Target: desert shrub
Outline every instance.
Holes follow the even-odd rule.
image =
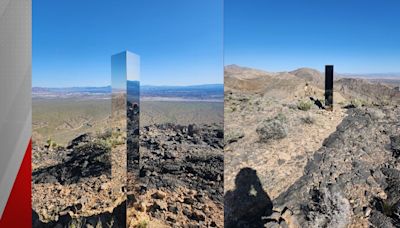
[[[386,106],[391,105],[391,103],[390,99],[385,99],[385,98],[381,100],[381,104],[382,106]]]
[[[148,222],[145,220],[140,221],[135,227],[138,228],[147,228],[148,226]]]
[[[95,134],[99,137],[98,138],[104,139],[111,138],[113,133],[112,134],[112,130],[110,129],[108,129],[103,132],[98,132]]]
[[[285,106],[292,110],[297,110],[298,108],[296,103],[291,103],[283,105]]]
[[[288,121],[287,120],[286,116],[282,113],[279,113],[273,118],[276,119],[284,123],[284,122]]]
[[[125,142],[125,138],[122,134],[121,132],[115,131],[111,133],[113,134],[103,137],[99,137],[95,142],[105,147],[109,148],[113,148],[119,145],[123,145]]]
[[[346,106],[346,102],[342,101],[338,102],[338,105],[342,107],[345,106]]]
[[[75,220],[71,220],[69,226],[67,226],[71,228],[75,228],[82,227],[83,226],[82,221],[78,219],[73,219]]]
[[[228,144],[235,142],[237,142],[239,139],[244,137],[244,133],[243,133],[239,131],[234,130],[230,130],[225,133],[225,142]]]
[[[111,143],[111,139],[109,138],[105,139],[99,139],[94,142],[97,143],[102,146],[107,148],[111,148],[112,147]]]
[[[361,107],[363,104],[361,100],[359,99],[353,99],[350,101],[350,105],[351,105],[356,108]]]
[[[299,110],[306,111],[310,110],[313,104],[313,102],[308,100],[304,100],[300,101],[297,105],[297,107]]]
[[[228,93],[226,91],[224,97],[226,101],[232,100],[233,98],[232,93]]]
[[[56,148],[57,147],[57,143],[53,140],[50,138],[47,140],[47,147],[53,149],[51,148]]]
[[[264,120],[256,129],[256,131],[259,137],[260,141],[265,142],[274,139],[281,139],[286,137],[287,135],[287,127],[284,121],[286,119],[284,116],[279,117],[277,116],[276,118]]]
[[[310,115],[308,115],[301,117],[301,121],[306,124],[314,124],[316,121],[315,117],[309,114]]]

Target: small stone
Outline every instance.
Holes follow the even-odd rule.
[[[108,190],[110,187],[109,183],[103,183],[102,185],[101,183],[100,189],[103,190]]]
[[[357,215],[362,216],[363,214],[363,208],[361,207],[355,207],[353,211],[355,215]]]
[[[368,207],[365,209],[365,217],[368,217],[371,213],[372,209]]]
[[[168,206],[168,211],[173,213],[176,214],[177,214],[179,210],[178,209],[176,206],[172,205]]]
[[[144,202],[141,202],[137,204],[136,203],[135,208],[137,210],[143,212],[145,211],[146,206]]]
[[[192,213],[191,218],[197,221],[205,221],[205,217],[204,213],[200,212],[202,211],[197,211],[196,209],[196,211]]]
[[[176,216],[174,215],[168,215],[167,217],[167,221],[174,223],[176,222]]]
[[[265,224],[264,227],[267,228],[280,228],[279,224],[276,222],[269,222]]]
[[[158,191],[152,194],[152,198],[157,199],[164,199],[166,197],[166,193],[165,193],[161,191]]]
[[[167,210],[168,206],[166,202],[165,201],[157,200],[153,203],[156,204],[159,208],[159,209],[163,210]]]
[[[268,218],[278,222],[281,217],[281,214],[277,212],[273,212],[269,217],[268,215]]]
[[[182,211],[185,216],[190,217],[191,215],[191,213],[189,209],[187,208],[183,208],[183,211]]]
[[[186,204],[193,205],[195,201],[193,198],[187,198],[189,197],[185,198],[184,199],[184,203]]]

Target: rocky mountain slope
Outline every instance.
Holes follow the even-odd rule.
[[[335,82],[335,89],[345,96],[349,99],[357,99],[362,100],[368,103],[381,104],[387,105],[388,103],[395,104],[400,104],[400,93],[399,89],[389,85],[380,83],[373,83],[363,79],[345,78],[341,78]]]
[[[391,87],[356,79],[352,82],[341,79],[335,81],[334,107],[333,111],[323,110],[323,92],[318,84],[318,74],[306,73],[315,71],[304,69],[289,73],[302,86],[294,87],[294,91],[288,91],[288,86],[279,86],[280,78],[273,79],[281,73],[268,73],[235,66],[233,70],[227,67],[225,77],[229,82],[225,89],[225,227],[399,227],[398,208],[399,201],[398,160],[398,141],[400,130],[400,109],[397,102],[398,93]],[[241,87],[240,83],[243,78],[260,78],[266,77],[269,84],[262,84],[255,87]],[[279,96],[273,95],[268,91],[272,86]]]
[[[291,71],[288,73],[295,75],[295,76],[304,80],[319,87],[320,88],[324,88],[324,80],[322,76],[322,73],[314,69],[308,68],[300,68],[293,71]]]
[[[286,207],[293,212],[293,216],[302,227],[365,227],[369,225],[377,227],[399,227],[397,209],[400,200],[399,195],[400,182],[398,180],[398,175],[400,171],[398,162],[398,138],[400,134],[400,109],[396,107],[375,107],[369,108],[352,109],[348,111],[348,115],[337,128],[337,131],[330,135],[324,142],[322,147],[316,151],[305,167],[303,176],[286,191],[276,198],[274,204],[279,208]]]
[[[311,68],[301,68],[287,72],[268,72],[260,70],[233,65],[225,66],[224,76],[225,78],[225,89],[236,91],[243,93],[257,93],[280,99],[292,99],[304,95],[304,90],[308,89],[311,93],[315,93],[323,96],[324,82],[324,77],[323,73]],[[400,91],[397,87],[382,83],[374,83],[369,80],[358,78],[345,78],[345,75],[335,75],[335,82],[336,98],[339,102],[343,101],[342,96],[349,100],[354,99],[358,99],[364,102],[380,104],[389,102],[400,104]]]
[[[302,80],[291,74],[286,72],[278,73],[274,73],[248,68],[243,68],[236,65],[230,65],[225,68],[224,75],[224,79],[225,91],[227,87],[231,90],[244,92],[255,93],[267,93],[273,97],[280,98],[290,96],[296,96],[299,90],[301,90],[301,84]],[[286,93],[282,93],[282,89],[275,89],[277,88],[285,88]]]

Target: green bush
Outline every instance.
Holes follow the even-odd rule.
[[[145,220],[141,220],[143,221],[139,221],[141,222],[137,224],[136,227],[139,228],[147,228],[148,226],[148,222]]]
[[[231,131],[227,131],[225,135],[225,142],[228,144],[235,142],[236,142],[240,139],[244,137],[244,133],[243,133],[239,131],[233,130],[229,130]]]
[[[57,147],[57,143],[50,138],[47,140],[47,144],[48,148],[56,148]]]
[[[355,107],[357,108],[362,106],[363,104],[363,102],[359,99],[354,99],[350,101],[350,104]]]
[[[283,115],[279,115],[274,118],[265,120],[263,121],[257,126],[256,131],[259,136],[260,141],[263,142],[268,142],[269,140],[280,139],[285,138],[286,137],[288,133],[288,129],[286,123],[286,117]]]
[[[310,110],[313,104],[313,102],[311,101],[305,100],[307,101],[303,100],[299,102],[297,106],[298,109],[303,111],[307,111]]]

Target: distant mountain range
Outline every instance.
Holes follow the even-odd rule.
[[[35,94],[54,93],[101,93],[111,93],[111,86],[105,86],[103,87],[70,87],[58,88],[38,87],[32,87],[32,93]]]
[[[173,100],[204,101],[223,101],[224,91],[223,84],[207,84],[201,85],[179,86],[159,86],[145,85],[141,86],[139,81],[128,81],[127,84],[128,95],[132,97],[139,97],[139,92],[138,87],[140,86],[140,95],[143,100]],[[94,97],[103,98],[109,96],[112,90],[112,86],[105,86],[103,87],[72,87],[58,88],[36,87],[32,87],[32,98],[53,98]]]
[[[369,73],[365,74],[343,73],[339,75],[343,76],[341,77],[352,78],[359,78],[375,80],[376,79],[395,79],[399,80],[400,78],[400,73]]]
[[[285,99],[292,100],[305,95],[305,89],[312,90],[314,95],[318,95],[323,98],[324,88],[324,73],[314,69],[308,68],[301,68],[292,71],[272,72],[235,65],[230,65],[225,67],[224,71],[225,91],[229,92],[236,91],[262,94],[279,99]],[[334,88],[337,93],[336,100],[351,100],[356,98],[371,102],[379,103],[383,103],[387,101],[400,102],[400,77],[391,79],[379,78],[373,78],[351,77],[341,74],[337,74],[334,83]]]
[[[247,67],[242,66],[234,64],[230,64],[225,66],[224,69],[229,71],[230,72],[235,72],[252,71],[256,71],[271,75],[275,75],[279,74],[288,73],[300,75],[311,76],[315,77],[316,75],[323,74],[323,72],[318,71],[318,70],[306,67],[299,68],[295,70],[291,71],[273,72],[266,71],[264,70]],[[342,78],[351,78],[374,79],[395,79],[399,80],[400,78],[400,72],[378,73],[342,73],[335,68],[335,77]]]
[[[180,86],[155,86],[147,85],[141,86],[141,97],[146,100],[196,100],[219,101],[223,101],[224,93],[224,89],[223,84],[206,84],[204,85]]]

